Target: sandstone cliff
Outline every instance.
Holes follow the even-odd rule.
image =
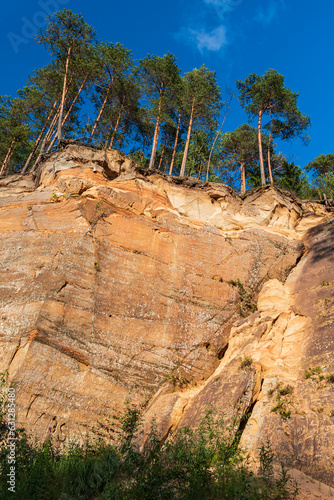
[[[291,462],[291,466],[333,486],[334,385],[327,376],[334,371],[334,271],[333,264],[334,224],[328,213],[319,205],[303,203],[274,188],[259,189],[243,199],[227,186],[173,178],[141,170],[126,156],[115,151],[104,152],[70,144],[43,164],[37,176],[12,176],[0,181],[0,336],[1,342],[0,371],[9,370],[10,380],[16,382],[19,422],[40,439],[46,438],[50,426],[55,437],[62,442],[72,435],[85,435],[101,418],[108,422],[117,435],[117,426],[110,417],[123,410],[126,399],[138,404],[146,403],[140,439],[143,443],[155,415],[161,440],[180,425],[196,426],[209,399],[225,417],[236,416],[242,430],[241,442],[256,459],[259,447],[269,437],[275,451]]]

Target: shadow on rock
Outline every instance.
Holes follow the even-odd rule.
[[[327,258],[330,258],[334,251],[334,219],[319,225],[309,230],[307,234],[309,242],[311,254],[311,262],[315,263]]]

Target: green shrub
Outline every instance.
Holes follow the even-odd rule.
[[[252,357],[248,356],[244,356],[246,357],[240,358],[240,367],[241,369],[248,368],[253,364],[253,360]]]
[[[305,379],[308,379],[313,377],[314,376],[319,375],[322,371],[321,367],[316,367],[312,368],[309,368],[309,369],[305,371],[304,376]]]
[[[293,391],[293,387],[289,385],[286,386],[278,388],[278,391],[281,396],[285,396],[292,393]]]
[[[1,420],[0,475],[0,498],[6,500],[14,497],[23,500],[80,500],[117,500],[204,499],[267,500],[283,498],[297,499],[298,488],[289,477],[283,465],[278,479],[273,474],[274,455],[269,442],[260,449],[260,471],[256,476],[247,466],[243,452],[238,445],[240,435],[237,431],[237,421],[225,423],[224,418],[218,419],[214,408],[209,404],[197,430],[183,428],[161,445],[154,424],[144,450],[140,452],[134,444],[140,423],[140,409],[128,401],[123,415],[118,418],[121,438],[118,446],[111,446],[98,439],[80,445],[74,441],[70,442],[61,450],[54,445],[51,436],[42,445],[32,441],[23,430],[17,431],[16,452],[16,490],[15,495],[7,490],[8,454],[5,440],[7,431],[5,421]],[[1,407],[5,413],[4,398]]]
[[[293,393],[294,388],[289,385],[283,386],[283,383],[277,383],[275,387],[269,390],[268,393],[270,396],[276,392],[276,405],[270,411],[279,413],[283,420],[286,420],[291,417],[291,411],[286,408],[291,402],[291,398],[286,398]]]
[[[239,278],[236,280],[230,280],[226,283],[238,289],[238,306],[237,306],[239,313],[242,317],[246,317],[251,313],[255,312],[257,308],[256,302],[254,299],[254,291],[249,287],[248,287],[241,282]]]

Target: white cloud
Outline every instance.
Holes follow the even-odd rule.
[[[215,7],[220,16],[222,16],[226,13],[231,11],[236,7],[240,5],[244,0],[204,0],[204,4],[211,5]]]
[[[246,0],[197,0],[193,1],[193,7],[188,16],[187,23],[179,32],[176,36],[191,44],[196,46],[199,51],[208,50],[206,51],[218,52],[220,49],[228,44],[228,33],[232,33],[230,14]],[[259,5],[253,9],[252,15],[247,17],[247,23],[252,22],[258,23],[267,26],[278,16],[281,9],[285,7],[286,0],[261,0]],[[245,20],[245,13],[241,12],[241,21]]]
[[[269,25],[277,15],[277,4],[273,3],[272,3],[264,7],[260,7],[255,17],[255,21],[256,21],[261,24],[265,25]]]
[[[196,46],[199,51],[207,50],[208,51],[217,52],[227,44],[227,30],[228,22],[227,15],[245,0],[197,0],[196,4],[196,8],[192,10],[192,19],[188,19],[188,26],[181,29],[177,36]]]
[[[193,40],[196,44],[198,49],[201,51],[204,49],[211,51],[217,51],[221,49],[227,43],[226,38],[226,30],[225,26],[221,25],[210,32],[203,30],[198,31],[190,29],[189,28],[189,32]]]

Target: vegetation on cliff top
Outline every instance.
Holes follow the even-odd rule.
[[[310,124],[310,118],[302,113],[297,106],[298,94],[285,87],[283,76],[271,69],[261,76],[253,74],[237,82],[240,105],[244,107],[250,121],[257,119],[258,129],[245,124],[230,133],[223,133],[222,129],[233,97],[232,91],[224,103],[216,78],[216,73],[203,66],[196,68],[182,76],[175,57],[169,53],[161,57],[149,55],[136,64],[131,55],[131,51],[120,44],[98,40],[94,29],[85,22],[81,15],[65,9],[50,17],[47,27],[36,37],[37,42],[43,44],[52,57],[50,64],[34,70],[25,87],[19,90],[16,97],[0,96],[0,177],[15,172],[33,172],[44,154],[52,152],[64,139],[81,139],[102,147],[125,148],[135,161],[144,167],[154,167],[171,175],[188,175],[212,181],[224,182],[245,192],[247,188],[274,182],[304,197],[319,197],[319,192],[330,198],[334,197],[333,155],[323,155],[307,166],[315,175],[311,186],[305,173],[297,166],[276,153],[275,138],[289,140],[298,137],[307,142],[306,130]]]

